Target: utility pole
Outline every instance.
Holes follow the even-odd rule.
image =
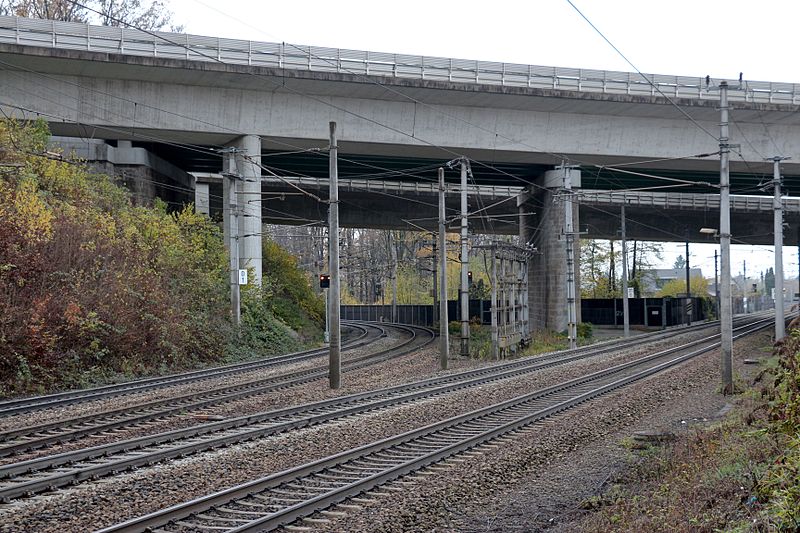
[[[391,274],[392,278],[392,290],[391,313],[391,322],[395,323],[398,322],[397,307],[398,279],[397,278],[398,263],[397,254],[397,248],[394,235],[392,230],[389,230],[389,236],[390,254],[392,262]]]
[[[720,296],[718,276],[718,253],[716,249],[714,252],[715,276],[715,307],[716,317],[719,321],[720,315]]]
[[[432,278],[432,284],[433,288],[432,293],[433,304],[432,313],[432,317],[434,324],[438,318],[438,290],[437,257],[437,241],[435,235],[431,234],[432,250],[431,264]]]
[[[228,245],[230,261],[230,291],[232,317],[237,330],[241,324],[240,288],[239,283],[239,203],[238,184],[242,176],[237,172],[236,161],[237,148],[228,148],[223,151],[227,159],[227,171],[222,174],[227,181],[228,197]]]
[[[461,181],[461,233],[460,237],[461,251],[460,255],[461,269],[460,299],[461,309],[461,334],[460,353],[462,357],[469,357],[469,308],[468,263],[468,213],[467,190],[467,161],[466,157],[462,156],[460,161]]]
[[[720,246],[721,262],[720,299],[721,357],[723,394],[733,394],[732,357],[732,322],[730,285],[731,281],[730,258],[730,204],[729,155],[731,147],[729,143],[728,86],[726,81],[721,81],[720,86],[720,111],[721,115],[719,147],[720,155]]]
[[[691,326],[691,299],[690,276],[690,264],[689,251],[688,228],[686,230],[686,238],[685,245],[686,255],[685,266],[686,288],[686,293],[687,297],[685,309],[687,326]]]
[[[341,385],[341,358],[340,301],[339,245],[338,180],[338,147],[336,133],[336,122],[331,121],[329,124],[330,136],[329,169],[329,250],[330,270],[329,306],[330,326],[329,363],[329,383],[331,389],[339,389]]]
[[[775,331],[775,342],[783,339],[785,335],[785,321],[783,283],[783,262],[782,257],[783,235],[783,217],[781,191],[781,185],[780,164],[781,160],[788,159],[787,157],[774,156],[773,161],[774,210],[774,231],[775,265],[774,271],[775,281],[774,291],[775,293],[775,310],[776,314]]]
[[[447,282],[447,268],[446,264],[447,258],[446,248],[445,193],[445,189],[444,168],[438,168],[439,190],[439,230],[438,235],[440,254],[439,262],[440,278],[440,283],[439,287],[440,293],[439,303],[440,307],[439,315],[440,335],[440,368],[445,371],[448,366],[449,344],[448,317]]]
[[[630,333],[629,301],[628,298],[628,281],[627,258],[626,224],[625,206],[624,203],[621,207],[621,236],[622,244],[622,281],[623,303],[623,313],[624,335],[625,338],[629,337]]]
[[[748,294],[746,270],[746,260],[743,260],[743,265],[742,284],[744,300],[745,305],[744,310],[745,314],[748,313],[749,307],[749,301],[747,297]]]
[[[491,336],[493,360],[499,360],[498,318],[498,293],[497,288],[498,286],[496,249],[493,246],[490,250],[492,255],[491,260]]]
[[[574,250],[573,241],[574,235],[573,222],[571,173],[565,162],[562,162],[564,195],[565,207],[565,236],[567,260],[567,270],[566,274],[567,290],[567,302],[568,320],[567,329],[570,349],[577,348],[577,326],[576,295],[574,265]]]

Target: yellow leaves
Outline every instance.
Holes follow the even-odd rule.
[[[23,180],[19,184],[12,197],[10,206],[5,207],[0,210],[0,219],[5,219],[7,215],[13,217],[18,230],[25,240],[32,243],[46,242],[52,235],[53,212],[38,194],[38,188],[36,182],[32,180]]]

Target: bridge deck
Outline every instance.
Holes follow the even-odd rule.
[[[615,94],[640,95],[716,100],[719,93],[705,85],[705,79],[697,77],[569,68],[398,54],[234,39],[165,32],[145,32],[130,28],[98,26],[79,23],[0,16],[0,42],[13,44],[175,59],[315,71],[439,81]],[[731,88],[728,98],[732,101],[796,104],[800,101],[800,85],[791,83],[728,80]]]

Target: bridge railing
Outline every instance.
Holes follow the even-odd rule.
[[[619,191],[591,190],[577,190],[577,194],[580,203],[595,205],[614,205],[649,206],[668,209],[706,210],[720,210],[720,198],[718,194],[702,194],[686,193],[637,191],[633,192]],[[735,212],[769,212],[773,210],[773,197],[763,196],[730,195],[731,210]],[[800,199],[783,197],[782,201],[784,209],[787,213],[800,213]]]
[[[663,93],[671,98],[719,99],[713,85],[722,80],[715,79],[711,88],[705,86],[705,78],[555,67],[386,53],[233,39],[164,32],[145,32],[135,29],[16,17],[0,16],[0,43],[156,57],[302,70],[493,85],[615,94],[659,96]],[[800,84],[729,80],[729,98],[734,101],[795,104],[800,102]]]

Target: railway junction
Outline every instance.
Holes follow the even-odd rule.
[[[239,318],[239,285],[261,284],[263,223],[328,225],[333,236],[343,227],[398,229],[412,227],[437,234],[459,233],[460,265],[458,350],[449,350],[447,320],[440,320],[440,330],[392,321],[339,320],[339,239],[330,239],[330,347],[220,367],[53,395],[0,401],[0,532],[386,531],[451,531],[570,530],[582,503],[598,495],[623,464],[627,451],[619,444],[634,434],[674,434],[725,413],[729,398],[717,392],[722,358],[723,392],[732,392],[732,367],[738,373],[784,330],[783,310],[731,317],[729,285],[721,296],[723,321],[706,321],[577,347],[579,261],[573,244],[579,236],[608,238],[627,222],[632,238],[670,241],[699,238],[701,227],[729,245],[732,235],[743,243],[762,244],[790,242],[799,243],[800,202],[780,195],[780,184],[793,189],[800,174],[800,161],[775,157],[775,199],[745,195],[763,187],[748,170],[765,159],[753,144],[736,144],[738,160],[728,161],[727,112],[735,113],[740,134],[754,138],[769,123],[787,154],[800,149],[795,85],[650,75],[644,83],[627,73],[585,71],[300,47],[0,17],[0,108],[9,116],[44,117],[62,148],[126,179],[142,204],[159,197],[195,204],[198,212],[221,217],[230,260],[232,317]],[[469,359],[468,236],[479,233],[516,238],[491,242],[493,356],[490,360]],[[543,330],[568,331],[569,350],[516,358],[516,347]],[[382,172],[364,179],[363,167]],[[723,123],[723,133],[702,135]]]

